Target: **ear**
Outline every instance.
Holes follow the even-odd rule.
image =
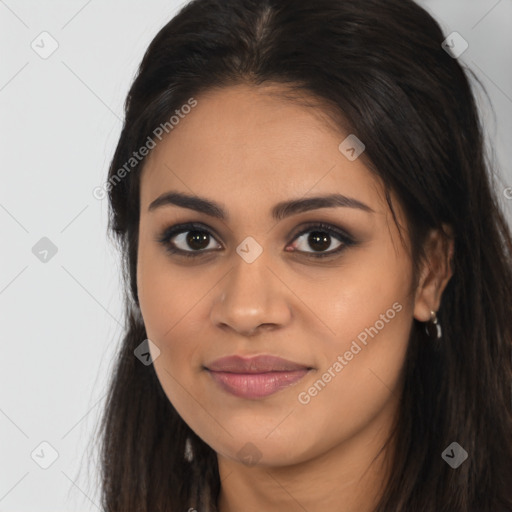
[[[416,320],[424,322],[430,320],[431,316],[430,312],[439,310],[442,294],[453,273],[451,265],[454,249],[454,243],[452,229],[443,223],[443,230],[435,229],[431,230],[425,242],[425,260],[422,265],[415,294],[414,317]]]

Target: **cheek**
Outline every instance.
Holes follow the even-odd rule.
[[[331,400],[331,408],[340,405],[342,409],[349,410],[365,407],[365,398],[375,397],[374,406],[382,399],[379,389],[373,390],[372,385],[378,388],[395,386],[401,368],[403,364],[411,327],[412,308],[404,295],[390,293],[375,297],[370,295],[371,301],[364,296],[350,295],[341,299],[336,307],[322,309],[323,320],[331,329],[331,333],[320,337],[310,337],[316,339],[314,352],[318,370],[314,376],[315,380],[322,379],[316,388],[323,394],[324,387],[329,387],[332,393],[323,397],[325,408]],[[302,386],[301,391],[308,391]]]
[[[154,367],[162,386],[170,401],[174,404],[176,392],[180,385],[190,389],[190,383],[186,381],[187,373],[182,370],[189,367],[196,346],[194,340],[198,339],[190,329],[200,323],[190,321],[196,313],[205,288],[196,291],[191,280],[179,267],[171,266],[164,252],[158,249],[153,249],[142,236],[137,265],[137,281],[139,301],[147,336],[159,349],[159,355],[154,360]]]
[[[206,274],[201,277],[199,267],[188,267],[171,264],[170,259],[163,248],[153,246],[146,236],[141,235],[139,246],[139,255],[137,263],[137,282],[139,301],[148,337],[165,344],[169,340],[176,339],[176,333],[186,325],[191,317],[197,314],[198,307],[210,287],[214,285],[213,277]]]
[[[330,446],[341,440],[351,438],[379,417],[393,414],[399,402],[400,390],[400,378],[405,359],[410,331],[412,310],[410,306],[404,304],[401,310],[396,300],[395,307],[398,311],[392,308],[392,303],[385,302],[384,306],[376,309],[378,313],[388,311],[387,323],[371,312],[365,314],[364,322],[345,316],[347,325],[339,324],[338,332],[344,331],[352,333],[347,336],[341,336],[323,345],[322,365],[309,380],[298,388],[295,397],[299,408],[297,415],[307,432],[322,432],[321,436],[311,434],[304,437],[304,446],[311,446],[313,450],[328,450]]]
[[[297,390],[297,400],[312,416],[323,417],[329,409],[334,417],[332,430],[356,428],[379,412],[393,393],[397,394],[400,374],[403,366],[412,324],[413,303],[409,291],[411,270],[407,261],[397,261],[395,253],[387,258],[382,254],[377,257],[367,259],[339,272],[337,279],[326,282],[321,295],[318,288],[311,290],[308,296],[323,323],[329,327],[330,335],[318,340],[316,347],[319,364],[318,370],[309,381]],[[351,420],[346,418],[349,410]]]
[[[294,283],[294,291],[310,305],[318,320],[327,327],[324,347],[330,354],[334,350],[348,350],[351,342],[359,336],[364,344],[365,336],[369,338],[368,328],[376,335],[375,326],[381,338],[400,340],[406,338],[409,325],[407,318],[412,317],[413,302],[410,293],[410,283],[412,276],[412,269],[408,260],[401,253],[399,259],[392,248],[379,243],[379,251],[366,250],[354,253],[345,259],[343,265],[328,272],[323,272],[319,279],[313,279],[311,275],[306,279],[299,280]]]
[[[140,282],[143,288],[139,292],[140,305],[148,337],[160,348],[161,352],[160,364],[164,364],[171,369],[185,369],[184,363],[190,368],[192,359],[191,355],[195,352],[200,340],[205,335],[200,333],[206,324],[207,318],[204,312],[204,296],[208,289],[205,285],[205,281],[198,282],[190,278],[184,278],[182,272],[176,271],[170,272],[169,267],[160,271],[156,265],[143,272]]]
[[[193,270],[172,266],[158,254],[150,256],[147,252],[139,256],[137,277],[139,300],[148,338],[159,347],[160,352],[153,365],[164,393],[186,423],[192,426],[204,423],[208,420],[200,415],[203,410],[194,397],[198,395],[194,390],[199,366],[193,367],[192,361],[200,362],[198,358],[200,345],[199,340],[206,336],[198,331],[206,325],[206,318],[199,322],[198,317],[203,312],[201,300],[211,286],[203,280],[191,278]]]

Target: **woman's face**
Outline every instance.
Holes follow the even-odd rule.
[[[385,200],[383,187],[351,151],[340,145],[349,134],[340,134],[319,116],[319,110],[308,109],[269,94],[266,90],[237,85],[196,98],[197,104],[148,155],[141,182],[141,204],[137,275],[138,297],[148,337],[161,353],[153,349],[154,366],[165,393],[185,422],[225,460],[274,466],[299,463],[348,446],[357,439],[381,440],[395,413],[401,373],[413,316],[425,320],[426,306],[418,306],[411,291],[412,266]],[[152,202],[170,191],[204,199],[218,206],[209,213],[164,201],[150,209]],[[260,364],[212,364],[229,355],[246,358],[259,355],[280,357],[295,365],[281,366],[273,360],[259,360]],[[307,201],[335,194],[351,199],[327,206]],[[169,227],[196,223],[170,235],[165,243],[157,241]],[[406,226],[402,211],[394,201],[401,226]],[[170,253],[165,244],[181,252]]]

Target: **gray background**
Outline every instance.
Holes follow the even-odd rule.
[[[11,511],[100,510],[94,454],[87,451],[104,400],[114,352],[122,332],[120,271],[117,254],[106,238],[107,203],[92,196],[93,187],[103,184],[121,127],[123,102],[143,52],[160,27],[166,23],[182,3],[162,0],[143,2],[112,0],[67,1],[0,0],[1,66],[0,70],[1,150],[0,226],[2,238],[0,256],[1,373],[0,400],[0,511]],[[491,105],[478,90],[490,153],[498,173],[500,197],[509,219],[512,219],[512,199],[507,200],[504,191],[512,185],[512,65],[512,0],[425,0],[420,3],[441,23],[445,36],[457,30],[470,45],[459,58],[479,75],[490,95]],[[45,263],[33,248],[46,236],[57,250],[47,254]],[[32,43],[41,52],[51,50],[51,40],[39,34],[46,30],[58,44],[58,49],[45,59],[31,47]],[[52,462],[53,449],[59,456],[46,470],[41,467]]]

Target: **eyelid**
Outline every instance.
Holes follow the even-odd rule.
[[[324,222],[319,221],[315,222],[309,222],[303,223],[296,233],[292,236],[292,241],[301,236],[305,234],[314,230],[315,227],[319,231],[323,231],[336,234],[343,242],[350,243],[355,243],[355,239],[346,231],[334,225]]]

